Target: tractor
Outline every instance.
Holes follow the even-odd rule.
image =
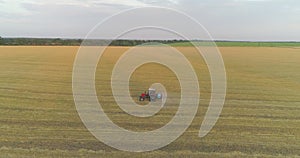
[[[152,88],[149,88],[148,91],[146,91],[139,96],[139,101],[142,101],[147,100],[151,102],[155,102],[157,98],[158,99],[162,99],[162,94],[160,93],[156,93],[156,90]]]

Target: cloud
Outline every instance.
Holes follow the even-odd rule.
[[[140,2],[151,5],[161,5],[166,6],[171,5],[175,5],[179,4],[181,0],[139,0]]]
[[[113,7],[120,6],[129,8],[130,7],[139,7],[146,6],[147,4],[138,0],[108,0],[110,1],[104,0],[53,0],[49,1],[31,0],[1,0],[0,3],[0,12],[3,13],[22,14],[31,13],[29,12],[33,11],[28,9],[30,5],[35,6],[39,5],[40,6],[58,5],[63,6],[87,7],[89,8],[106,7],[110,6]]]
[[[108,0],[54,0],[50,1],[38,0],[0,0],[0,19],[1,23],[0,28],[1,32],[1,36],[12,36],[67,37],[84,37],[87,32],[96,24],[106,18],[125,9],[136,7],[149,6],[153,6],[170,7],[187,13],[196,19],[205,26],[215,39],[260,40],[267,39],[282,40],[280,39],[300,40],[300,34],[298,26],[300,25],[300,1],[296,0],[202,0]]]
[[[21,7],[20,2],[15,0],[1,0],[0,5],[0,13],[5,14],[3,13],[8,14],[12,13],[13,14],[18,13],[23,14],[28,13],[28,11]]]
[[[143,3],[137,0],[108,0],[110,1],[104,0],[58,0],[46,1],[40,2],[42,1],[35,0],[34,3],[36,3],[46,5],[52,4],[57,5],[70,5],[86,7],[94,7],[102,4],[105,5],[110,5],[114,6],[115,5],[119,5],[131,7],[145,6],[145,3]]]

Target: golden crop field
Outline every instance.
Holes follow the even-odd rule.
[[[183,135],[167,146],[153,152],[134,153],[117,150],[106,145],[95,138],[85,127],[79,117],[74,103],[72,91],[72,73],[74,60],[79,47],[52,47],[6,46],[0,48],[0,157],[152,157],[300,157],[300,48],[252,47],[219,47],[224,60],[227,76],[227,92],[225,104],[219,120],[210,133],[203,138],[198,138],[198,132],[210,99],[210,79],[207,67],[201,56],[197,54],[196,49],[189,47],[176,47],[189,59],[196,71],[200,85],[201,99],[197,114],[192,123]],[[170,103],[154,116],[149,118],[139,118],[128,115],[119,108],[114,101],[110,86],[110,78],[112,69],[118,58],[130,47],[109,47],[99,62],[96,77],[96,86],[98,98],[107,114],[117,125],[133,131],[147,131],[159,128],[170,121],[176,112],[178,105]],[[166,67],[156,64],[145,64],[137,69],[130,78],[130,93],[134,99],[152,83],[160,82],[176,96],[180,96],[180,87],[175,75]]]

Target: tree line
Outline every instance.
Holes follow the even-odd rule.
[[[0,45],[4,45],[21,46],[21,45],[28,46],[78,46],[82,45],[99,46],[103,45],[104,46],[108,45],[113,46],[133,46],[152,43],[156,43],[169,44],[181,42],[187,42],[184,40],[125,40],[127,39],[121,40],[123,39],[117,40],[111,40],[91,39],[87,40],[79,39],[71,39],[51,38],[1,38],[0,36]]]

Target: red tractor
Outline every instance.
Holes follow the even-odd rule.
[[[155,99],[160,99],[162,98],[162,94],[160,93],[156,93],[156,90],[152,88],[149,88],[148,91],[146,91],[139,96],[139,101],[142,101],[147,100],[151,102],[153,102],[157,100]]]

